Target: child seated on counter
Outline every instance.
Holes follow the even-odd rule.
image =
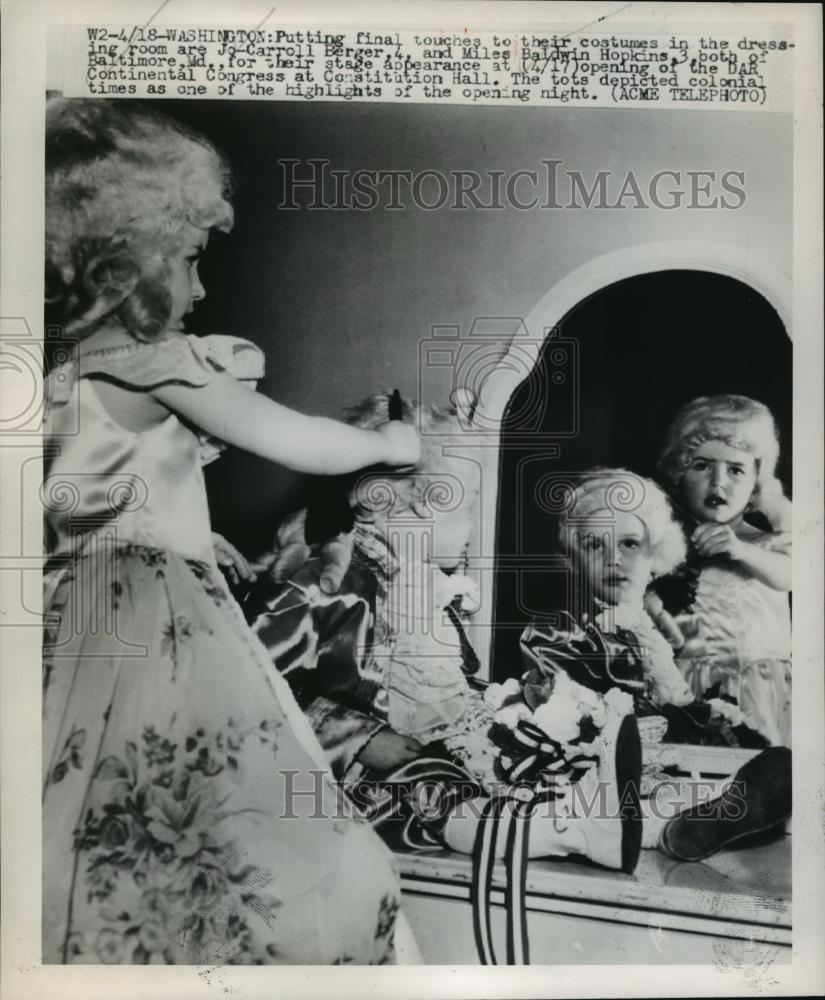
[[[419,756],[423,744],[451,732],[468,707],[470,687],[466,678],[479,668],[461,622],[473,599],[474,584],[457,569],[465,557],[477,491],[464,486],[465,465],[442,454],[442,445],[461,434],[457,416],[447,411],[420,408],[404,402],[403,418],[422,429],[422,463],[411,473],[396,475],[386,470],[370,471],[353,484],[348,499],[355,519],[351,530],[328,541],[320,558],[306,560],[310,550],[303,545],[304,517],[289,519],[279,532],[279,557],[270,576],[261,580],[245,602],[248,616],[319,733],[337,778],[349,784],[366,768],[382,774]],[[379,394],[351,411],[349,420],[362,427],[371,427],[387,416],[390,397]],[[281,568],[291,559],[295,572]],[[271,576],[290,581],[281,587]]]
[[[479,665],[462,625],[474,589],[457,569],[463,561],[472,528],[476,491],[466,484],[465,464],[444,454],[446,444],[461,440],[461,425],[455,412],[425,408],[403,401],[401,419],[418,427],[422,441],[422,461],[411,474],[366,473],[354,486],[350,495],[356,522],[350,535],[331,542],[350,563],[336,595],[320,589],[326,566],[321,558],[309,559],[283,586],[263,578],[247,599],[247,610],[255,631],[294,690],[331,762],[333,772],[357,798],[374,777],[389,781],[411,774],[445,783],[445,804],[434,825],[417,823],[418,816],[409,815],[401,842],[431,846],[441,841],[460,851],[470,849],[479,811],[457,809],[454,792],[485,798],[503,784],[495,769],[499,751],[489,737],[495,714],[472,679]],[[635,718],[618,701],[601,718],[601,742],[588,748],[588,783],[608,797],[603,817],[574,816],[577,805],[569,791],[575,767],[559,751],[553,756],[560,793],[544,803],[530,830],[529,856],[578,854],[611,868],[633,871],[639,855],[640,813],[634,806],[639,777],[639,741]],[[388,418],[389,397],[381,394],[366,401],[349,418],[363,428]],[[280,536],[282,544],[297,527],[299,558],[303,555],[300,520]],[[569,818],[563,825],[555,821],[562,813]],[[436,741],[441,759],[432,759]]]
[[[791,746],[791,629],[789,595],[791,587],[791,508],[775,472],[780,452],[775,422],[766,405],[739,394],[697,398],[681,409],[668,431],[660,463],[660,476],[680,511],[690,538],[690,556],[678,577],[661,582],[662,593],[671,610],[679,615],[685,633],[677,651],[679,667],[691,689],[699,695],[713,687],[738,703],[748,724],[772,744]]]
[[[575,737],[590,726],[601,710],[599,702],[625,693],[650,740],[644,740],[645,790],[653,790],[652,774],[659,765],[678,762],[676,747],[668,755],[658,743],[664,733],[673,741],[762,748],[766,742],[746,725],[738,705],[722,698],[698,699],[685,682],[675,662],[672,646],[654,622],[647,605],[649,584],[682,563],[686,550],[685,540],[664,492],[653,482],[623,469],[596,469],[584,474],[570,495],[559,522],[560,545],[571,561],[576,608],[559,610],[527,627],[521,641],[526,674],[494,688],[496,698],[504,705],[526,703],[545,729],[558,739]],[[665,824],[662,812],[675,816],[691,803],[676,797],[669,804],[650,811],[644,830],[643,847],[662,847],[665,851],[692,861],[692,847],[677,845],[674,832],[685,825]],[[748,768],[755,803],[750,820],[759,830],[775,823],[771,805],[758,804],[758,764]],[[703,850],[714,844],[721,847],[735,824],[721,824]],[[782,754],[763,758],[779,763],[780,773],[790,757]],[[547,711],[563,695],[553,718]]]
[[[472,680],[478,664],[461,622],[473,597],[467,579],[458,573],[470,535],[475,493],[463,487],[464,463],[443,455],[443,445],[461,433],[456,415],[441,411],[426,411],[405,402],[402,418],[419,423],[424,443],[421,465],[410,475],[365,474],[350,494],[356,519],[352,533],[330,542],[340,594],[327,594],[329,562],[313,557],[281,586],[263,578],[247,602],[254,629],[293,688],[339,778],[357,796],[366,779],[417,776],[470,787],[475,798],[494,796],[519,783],[542,785],[545,793],[530,831],[529,856],[580,854],[608,867],[633,871],[643,837],[640,806],[641,752],[633,698],[654,706],[690,704],[694,700],[674,664],[671,649],[644,611],[643,598],[652,576],[673,569],[684,556],[684,542],[663,493],[653,484],[633,476],[643,495],[629,511],[612,503],[621,469],[586,476],[563,523],[563,535],[586,600],[575,615],[568,613],[562,630],[535,623],[522,639],[528,671],[521,682],[485,687]],[[402,840],[409,845],[443,843],[459,851],[471,851],[479,825],[478,810],[461,809],[448,791],[435,821],[410,814]],[[387,419],[388,396],[376,396],[353,413],[360,427]],[[601,789],[610,808],[593,817],[579,808]],[[426,771],[415,766],[434,756],[434,744],[455,762]],[[772,825],[785,817],[763,809],[750,811],[750,822]],[[281,535],[282,546],[297,529],[299,562],[305,554],[300,519]],[[701,848],[724,846],[718,830]]]

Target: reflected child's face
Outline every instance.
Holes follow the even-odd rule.
[[[594,512],[578,526],[571,539],[574,568],[581,577],[592,596],[611,606],[622,604],[640,605],[652,577],[653,556],[646,528],[642,521],[632,513],[605,510]]]
[[[198,262],[207,244],[209,230],[187,224],[181,248],[168,260],[169,270],[168,288],[173,299],[167,329],[179,332],[184,331],[184,318],[192,309],[195,303],[205,297],[205,292],[198,273]]]
[[[680,484],[681,497],[687,511],[701,523],[706,522],[725,524],[738,520],[746,510],[756,484],[757,471],[755,458],[752,453],[729,445],[721,441],[709,441],[700,445],[694,453]]]

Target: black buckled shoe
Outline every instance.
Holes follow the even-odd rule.
[[[766,749],[749,761],[738,771],[731,783],[719,797],[684,811],[669,821],[663,829],[661,844],[662,850],[672,858],[688,862],[699,861],[746,837],[765,832],[782,824],[790,817],[792,809],[792,752],[783,746]]]

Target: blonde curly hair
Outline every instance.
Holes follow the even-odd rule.
[[[421,437],[421,458],[416,468],[408,472],[367,470],[359,475],[351,495],[351,501],[357,517],[370,519],[377,514],[390,516],[408,511],[429,511],[434,514],[449,511],[463,496],[466,487],[455,474],[455,460],[444,454],[444,445],[461,441],[462,427],[455,410],[421,404],[401,397],[401,420],[416,427]],[[374,429],[389,420],[391,393],[383,392],[367,398],[346,412],[347,423],[368,429]]]
[[[673,510],[666,494],[655,482],[622,468],[595,468],[584,473],[576,487],[568,492],[559,520],[559,538],[564,551],[571,551],[574,536],[582,521],[597,511],[609,511],[633,514],[645,525],[653,559],[652,572],[655,577],[666,575],[676,569],[686,558],[686,544],[682,528],[674,518]]]
[[[694,399],[680,410],[667,432],[665,445],[659,460],[660,478],[674,498],[678,497],[682,479],[696,449],[705,442],[718,441],[753,454],[756,464],[756,483],[748,509],[762,513],[775,531],[788,529],[790,525],[790,504],[776,475],[776,468],[780,452],[778,435],[772,413],[763,403],[742,395],[720,395]]]
[[[109,317],[116,316],[137,340],[153,340],[162,336],[170,316],[172,302],[168,286],[170,257],[182,246],[187,225],[227,232],[233,224],[233,211],[229,200],[231,184],[228,166],[213,145],[173,120],[129,101],[51,98],[46,107],[46,295],[47,321],[82,339]]]

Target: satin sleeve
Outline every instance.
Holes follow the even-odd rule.
[[[159,340],[150,342],[134,341],[112,347],[84,351],[82,346],[65,368],[66,378],[56,380],[68,396],[74,379],[82,377],[101,377],[127,388],[147,390],[173,384],[179,384],[200,387],[207,384],[216,367],[209,362],[206,352],[193,349],[192,338],[176,333]]]
[[[388,727],[384,721],[367,713],[324,697],[318,697],[305,706],[304,711],[331,767],[334,777],[339,781],[344,781],[348,776],[360,753],[377,732]]]
[[[58,405],[69,400],[76,380],[82,377],[100,377],[129,389],[148,390],[174,384],[204,387],[215,373],[225,371],[242,381],[255,383],[264,375],[264,356],[261,350],[250,342],[237,337],[216,335],[202,337],[175,333],[159,340],[146,342],[136,340],[113,347],[84,351],[82,346],[71,354],[67,361],[55,368],[48,379],[49,403]]]
[[[626,629],[617,629],[615,633],[605,633],[591,621],[581,626],[566,612],[559,612],[557,623],[552,625],[545,621],[535,621],[528,626],[520,640],[525,675],[523,681],[525,701],[531,709],[546,701],[553,689],[557,674],[563,670],[574,682],[603,694],[615,686],[632,694],[643,693],[645,686],[641,651],[635,636]]]
[[[213,335],[199,336],[190,335],[186,337],[193,353],[201,363],[219,371],[225,371],[240,381],[257,382],[265,375],[265,361],[263,352],[256,345],[244,339],[227,335]]]
[[[365,673],[365,663],[372,641],[372,611],[375,583],[352,568],[345,577],[340,592],[329,596],[320,590],[321,561],[314,557],[286,584],[276,584],[264,578],[254,587],[246,603],[246,611],[255,632],[269,651],[276,666],[287,679],[301,704],[306,704],[316,697],[323,697],[368,713],[375,713],[380,686]]]

